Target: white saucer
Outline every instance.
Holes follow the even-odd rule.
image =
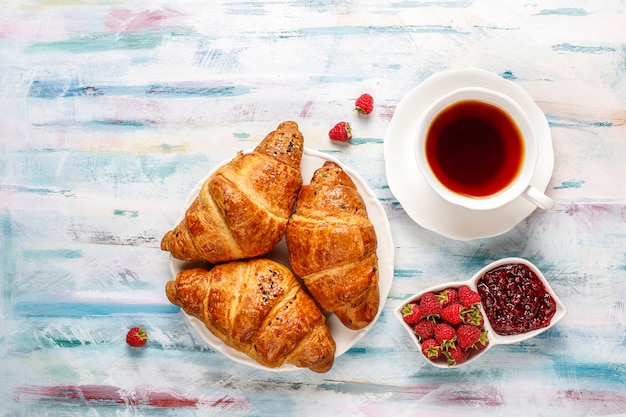
[[[377,250],[379,273],[379,284],[380,300],[378,313],[372,323],[360,330],[351,330],[344,326],[334,314],[327,314],[327,322],[332,336],[336,344],[335,357],[341,356],[364,336],[372,328],[382,312],[392,285],[394,273],[394,246],[389,222],[384,209],[378,198],[362,177],[358,173],[335,158],[305,147],[301,163],[301,170],[304,184],[309,184],[314,172],[327,161],[332,161],[340,165],[345,172],[351,177],[363,199],[366,205],[368,216],[374,227],[377,236],[378,246]],[[259,364],[244,354],[226,345],[206,328],[203,322],[192,316],[184,313],[192,326],[207,343],[215,349],[234,361],[256,368],[271,371],[290,371],[302,369],[290,364],[286,364],[276,368],[268,368]],[[227,159],[215,166],[190,192],[183,204],[177,223],[182,220],[188,207],[193,203],[205,181],[220,167],[231,160]],[[265,256],[290,267],[285,239],[284,238]],[[201,262],[186,262],[178,260],[170,256],[170,269],[173,280],[184,269],[196,266],[206,266]]]
[[[526,111],[534,126],[539,141],[539,157],[535,174],[531,184],[544,192],[551,178],[554,166],[554,155],[550,130],[546,117],[526,91],[516,84],[488,71],[477,69],[466,69],[438,73],[430,77],[408,93],[399,103],[387,129],[384,141],[384,153],[387,179],[391,191],[411,218],[421,226],[449,238],[464,240],[491,237],[507,232],[535,210],[536,206],[521,197],[495,210],[474,211],[453,205],[442,198],[431,189],[421,174],[414,158],[413,146],[418,127],[417,122],[421,115],[434,100],[458,88],[473,86],[489,88],[507,95],[513,99]]]

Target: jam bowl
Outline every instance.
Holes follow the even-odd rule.
[[[443,368],[463,366],[476,360],[494,345],[517,343],[536,336],[558,323],[567,314],[567,310],[552,289],[541,271],[528,260],[517,257],[509,257],[492,262],[481,269],[467,281],[447,282],[416,293],[403,302],[394,310],[394,314],[416,345],[421,356],[431,365]],[[432,308],[433,299],[439,301],[440,306]],[[436,326],[440,327],[435,337],[434,330]],[[448,308],[448,304],[460,304]],[[453,331],[444,326],[452,327]]]

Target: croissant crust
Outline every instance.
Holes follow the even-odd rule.
[[[300,166],[303,152],[303,137],[296,122],[287,121],[280,124],[275,131],[269,133],[253,151],[247,154],[239,153],[236,157],[213,173],[202,186],[198,195],[187,210],[184,219],[172,230],[166,233],[161,242],[161,249],[170,252],[174,258],[189,261],[204,259],[212,264],[259,256],[268,253],[283,237],[289,217],[293,209],[302,181]]]
[[[330,370],[334,362],[335,344],[322,312],[311,297],[304,291],[294,275],[287,267],[275,261],[259,258],[254,260],[236,261],[218,265],[210,270],[198,268],[181,271],[174,280],[167,283],[166,293],[169,300],[204,323],[208,330],[227,345],[247,355],[262,365],[273,369],[287,363],[321,373]]]
[[[379,279],[376,232],[373,225],[369,219],[363,199],[349,175],[336,163],[328,161],[314,173],[311,183],[302,187],[297,200],[295,213],[290,218],[286,232],[286,238],[290,263],[294,271],[302,280],[313,297],[323,309],[334,313],[344,325],[351,329],[360,329],[372,322],[378,312],[380,295],[378,283]]]

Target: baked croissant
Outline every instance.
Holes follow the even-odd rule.
[[[161,242],[161,249],[170,252],[173,257],[184,261],[205,260],[213,264],[263,255],[268,252],[282,239],[299,190],[302,184],[300,165],[303,152],[303,136],[295,122],[287,121],[280,124],[275,131],[269,133],[251,153],[245,154],[241,152],[232,160],[220,168],[205,181],[197,197],[186,211],[185,218],[172,230],[166,233]]]
[[[258,258],[251,260],[235,261],[218,265],[209,270],[199,268],[184,270],[178,273],[175,281],[169,281],[166,285],[166,294],[170,301],[203,322],[209,331],[229,346],[245,354],[262,365],[273,369],[287,363],[322,373],[330,370],[334,362],[335,344],[322,312],[314,301],[303,289],[297,279],[287,267],[273,260]]]
[[[286,240],[290,263],[294,271],[302,280],[313,297],[324,310],[334,313],[345,326],[354,330],[363,328],[373,321],[379,309],[379,280],[376,232],[368,217],[364,201],[351,178],[338,164],[328,161],[320,168],[316,170],[310,184],[302,187],[297,200],[295,213],[290,218],[286,232]]]

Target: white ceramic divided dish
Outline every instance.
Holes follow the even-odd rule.
[[[421,352],[421,345],[418,341],[411,326],[404,322],[402,315],[402,310],[403,306],[410,302],[417,300],[426,292],[432,292],[437,293],[447,288],[452,287],[457,288],[464,284],[468,285],[472,290],[477,291],[477,281],[487,272],[502,265],[511,264],[523,264],[528,266],[542,282],[546,290],[552,297],[556,304],[556,312],[552,318],[549,326],[521,334],[517,335],[500,335],[495,333],[481,305],[479,306],[484,317],[484,327],[488,333],[489,343],[487,347],[481,351],[473,355],[466,361],[458,365],[451,366],[457,367],[466,365],[475,361],[479,358],[488,350],[494,346],[502,344],[511,344],[520,342],[536,336],[542,333],[555,325],[567,315],[567,309],[553,291],[542,272],[532,263],[524,258],[514,257],[509,257],[500,259],[485,266],[476,273],[467,281],[461,281],[449,282],[428,288],[413,295],[400,304],[394,311],[394,315],[409,335],[416,345],[420,356],[429,363],[434,366],[442,368],[450,367],[444,362],[436,362],[428,359]]]

